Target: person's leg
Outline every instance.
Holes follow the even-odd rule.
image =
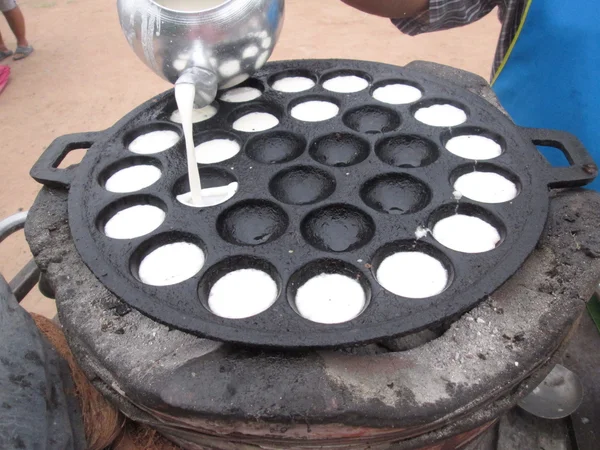
[[[5,12],[16,7],[15,0],[0,0],[0,12],[4,13]],[[0,61],[11,55],[12,53],[6,46],[3,40],[1,33],[0,34]]]
[[[15,5],[15,8],[3,12],[4,15],[9,25],[17,40],[17,45],[20,47],[28,47],[29,45],[26,36],[26,29],[24,17],[19,7]]]

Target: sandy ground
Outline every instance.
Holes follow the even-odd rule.
[[[3,160],[0,166],[0,219],[30,207],[40,186],[29,177],[28,171],[40,154],[55,137],[70,133],[106,129],[136,106],[170,87],[145,67],[130,50],[119,28],[115,0],[28,0],[19,2],[26,18],[29,38],[37,51],[27,60],[2,62],[12,67],[11,81],[0,97],[0,152]],[[286,22],[273,59],[322,58],[343,58],[372,60],[401,65],[417,59],[434,61],[474,72],[488,78],[500,25],[494,12],[479,22],[464,28],[412,38],[401,34],[388,20],[368,16],[352,9],[337,0],[287,0]],[[9,280],[30,258],[29,250],[21,233],[0,245],[0,272]],[[36,290],[24,301],[27,308],[48,315],[54,314],[54,305]],[[14,39],[4,20],[0,19],[0,29],[8,46],[14,46]]]

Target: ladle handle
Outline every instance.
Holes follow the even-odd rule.
[[[57,167],[71,151],[79,149],[88,149],[94,145],[99,139],[101,132],[86,132],[66,135],[56,138],[42,154],[38,160],[31,169],[30,174],[36,181],[50,187],[69,188],[75,176],[77,167],[73,166],[62,169]]]
[[[554,147],[561,151],[569,162],[570,166],[566,167],[553,167],[549,164],[549,169],[548,186],[551,188],[560,188],[579,187],[588,184],[594,180],[598,174],[598,167],[590,154],[579,139],[575,136],[567,132],[555,130],[534,128],[522,128],[522,131],[527,135],[534,145]]]

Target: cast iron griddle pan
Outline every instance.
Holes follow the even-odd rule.
[[[442,323],[472,308],[512,276],[536,246],[548,215],[549,188],[578,187],[591,181],[595,176],[593,160],[575,137],[562,132],[521,128],[482,98],[458,86],[425,73],[384,64],[344,60],[302,60],[270,63],[242,85],[260,88],[264,95],[244,105],[217,101],[218,115],[194,126],[196,144],[216,136],[236,139],[243,150],[227,162],[199,166],[205,188],[239,181],[238,193],[224,204],[206,209],[189,208],[174,198],[187,190],[184,139],[170,150],[150,156],[135,155],[126,149],[134,138],[151,130],[170,129],[182,134],[181,127],[168,119],[176,108],[173,91],[166,92],[141,105],[107,131],[69,135],[56,139],[34,166],[30,174],[42,184],[69,189],[69,224],[81,258],[105,286],[127,303],[160,322],[197,335],[230,342],[275,348],[327,347],[357,344],[411,333]],[[360,281],[368,296],[367,307],[354,321],[334,325],[314,323],[301,317],[294,306],[295,292],[308,278],[323,273],[341,273]],[[279,285],[279,297],[270,309],[254,317],[237,320],[221,318],[209,311],[207,300],[211,286],[226,272],[243,268],[257,268],[268,272]],[[400,297],[380,287],[375,277],[378,265],[386,257],[400,250],[419,250],[438,258],[449,272],[449,285],[440,295],[419,300]],[[163,244],[182,240],[198,244],[206,254],[205,265],[194,277],[173,286],[157,287],[141,283],[136,272],[143,254]],[[418,241],[414,234],[418,227],[431,227],[436,221],[458,212],[479,217],[496,226],[503,238],[494,250],[476,255],[457,252],[440,245],[430,234]],[[520,194],[510,203],[488,204],[453,197],[453,180],[476,167],[501,173],[517,184]],[[157,230],[143,237],[124,241],[107,238],[102,230],[106,215],[135,204],[155,204],[166,210],[166,220]],[[145,161],[162,169],[161,180],[135,194],[114,194],[102,187],[105,179],[119,168]],[[463,159],[444,149],[450,137],[474,133],[492,138],[503,147],[502,155],[485,163]],[[429,127],[413,118],[416,109],[436,103],[452,104],[468,112],[465,124],[450,128]],[[328,100],[341,107],[336,118],[312,124],[291,118],[290,109],[304,100]],[[414,104],[392,106],[373,99],[374,88],[398,81],[419,88],[424,95]],[[271,112],[281,120],[277,127],[261,133],[236,132],[231,124],[244,113],[257,111]],[[340,94],[324,90],[322,82],[340,74],[354,74],[368,79],[371,85],[360,93]],[[308,76],[318,84],[310,90],[292,94],[272,90],[273,80],[290,75]],[[552,168],[534,145],[552,145],[563,150],[572,167]],[[56,168],[68,152],[78,148],[90,148],[80,165],[66,169]]]

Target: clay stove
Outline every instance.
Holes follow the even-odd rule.
[[[560,358],[600,272],[598,228],[600,200],[595,193],[580,191],[555,192],[552,196],[548,221],[538,246],[514,276],[477,306],[454,321],[399,338],[391,338],[360,346],[298,351],[264,350],[205,339],[165,326],[136,311],[111,293],[85,265],[75,247],[68,222],[66,190],[46,186],[39,195],[29,217],[26,234],[36,261],[56,292],[59,316],[75,355],[93,383],[131,418],[151,425],[172,440],[189,449],[390,449],[497,449],[497,421],[542,380]],[[486,81],[472,75],[432,64],[412,63],[415,67],[465,87],[498,106]]]

